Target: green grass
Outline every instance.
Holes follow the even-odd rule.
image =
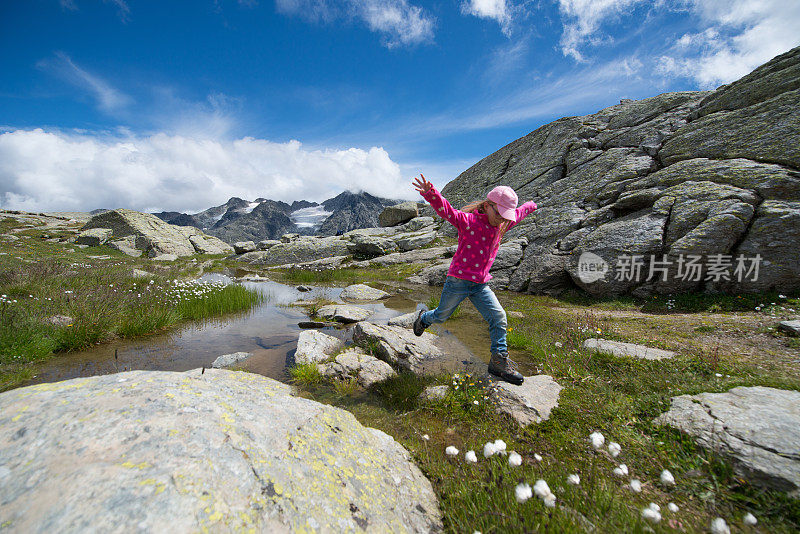
[[[780,297],[781,293],[773,291],[754,293],[729,294],[701,293],[690,293],[670,295],[655,295],[646,299],[629,296],[617,297],[594,297],[583,292],[571,291],[562,295],[557,299],[550,299],[554,303],[565,303],[599,309],[616,310],[636,310],[653,313],[697,313],[701,312],[718,313],[753,311],[758,307],[768,307],[774,302],[776,306],[789,305],[800,309],[800,295],[784,294],[785,299]]]
[[[311,387],[319,385],[322,382],[322,378],[316,364],[299,364],[292,367],[289,370],[292,382],[303,387]]]

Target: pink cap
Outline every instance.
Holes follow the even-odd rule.
[[[516,209],[518,201],[517,195],[511,187],[505,186],[497,186],[488,193],[487,200],[494,202],[497,206],[497,210],[501,217],[510,221],[516,221]]]

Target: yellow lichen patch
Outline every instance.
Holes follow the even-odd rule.
[[[144,480],[140,482],[139,486],[155,486],[155,494],[157,495],[165,490],[166,484],[155,479],[150,478]]]
[[[165,397],[171,399],[175,397],[175,395],[171,393],[165,393]]]
[[[131,469],[137,469],[141,470],[146,469],[152,467],[148,462],[142,462],[138,464],[135,464],[129,461],[127,461],[120,464],[119,465],[126,468]]]
[[[30,406],[23,406],[19,411],[19,413],[12,418],[12,422],[15,422],[19,420],[26,411],[28,411],[29,407]]]

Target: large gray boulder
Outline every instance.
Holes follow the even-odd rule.
[[[800,488],[800,392],[763,387],[736,387],[725,393],[706,393],[673,397],[670,410],[655,419],[654,423],[669,425],[694,436],[700,445],[729,458],[737,472],[753,483],[767,487],[797,493]]]
[[[0,393],[0,454],[1,514],[4,529],[19,532],[144,530],[153,532],[226,531],[252,530],[257,532],[342,531],[375,532],[392,531],[441,532],[441,516],[431,484],[414,464],[408,452],[384,432],[362,426],[349,412],[292,395],[290,387],[260,375],[208,369],[184,373],[137,371],[32,386]]]
[[[105,212],[94,216],[83,226],[82,231],[93,229],[110,229],[114,240],[122,240],[126,238],[133,237],[135,248],[143,251],[149,258],[171,254],[179,257],[191,255],[197,253],[223,253],[228,254],[233,252],[233,248],[217,238],[205,234],[195,227],[174,226],[165,222],[154,215],[126,209],[118,209]]]
[[[521,201],[534,200],[540,208],[507,233],[509,238],[528,237],[521,262],[509,268],[508,289],[538,293],[555,293],[578,287],[597,295],[670,293],[688,291],[729,291],[800,290],[800,261],[789,243],[798,241],[800,204],[800,46],[768,62],[740,80],[713,91],[668,93],[637,101],[626,101],[583,117],[568,117],[549,123],[483,159],[444,187],[442,193],[455,206],[481,197],[498,184],[513,186]],[[593,255],[591,262],[605,262],[606,277],[596,278],[580,276],[587,263],[585,252]],[[638,274],[624,270],[629,257],[642,265]],[[690,260],[700,266],[699,278],[685,269]]]
[[[90,246],[98,246],[105,243],[112,237],[113,233],[112,229],[102,228],[93,228],[91,229],[84,230],[79,233],[74,242],[76,244],[82,244]]]
[[[405,234],[398,237],[395,241],[401,251],[408,251],[417,249],[429,244],[436,239],[437,235],[435,229],[428,232]]]
[[[351,250],[355,256],[370,257],[378,256],[397,251],[398,247],[394,240],[371,235],[365,235],[357,234],[352,236],[352,243]]]
[[[399,224],[407,222],[415,218],[419,215],[418,210],[417,203],[413,201],[407,201],[391,206],[386,207],[380,214],[379,217],[380,226],[385,227],[395,226]]]

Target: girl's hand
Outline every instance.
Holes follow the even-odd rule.
[[[415,178],[413,184],[416,190],[420,193],[426,193],[432,188],[432,183],[427,181],[424,177],[424,175],[420,174],[420,178]]]

